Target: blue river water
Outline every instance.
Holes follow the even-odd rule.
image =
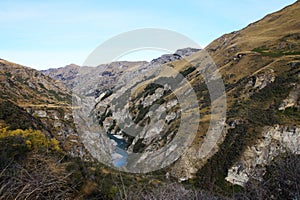
[[[127,144],[125,140],[123,139],[118,138],[111,134],[107,132],[107,136],[111,139],[113,140],[118,144],[115,147],[115,153],[116,153],[122,156],[121,157],[114,160],[113,161],[113,165],[116,167],[120,168],[126,165],[127,161],[128,153],[126,152],[126,148]]]

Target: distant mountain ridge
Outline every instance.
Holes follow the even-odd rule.
[[[231,191],[237,185],[244,187],[254,180],[259,182],[265,180],[268,169],[276,159],[291,154],[299,156],[300,106],[300,1],[297,2],[254,23],[241,30],[226,34],[215,40],[203,50],[191,49],[179,50],[173,54],[164,55],[149,62],[116,62],[101,65],[95,68],[79,66],[72,64],[62,68],[39,71],[0,59],[0,95],[1,113],[0,124],[6,126],[14,125],[18,128],[44,129],[46,135],[57,138],[67,152],[74,156],[84,157],[88,154],[79,139],[72,115],[71,89],[76,89],[78,79],[85,84],[80,90],[92,100],[93,111],[89,112],[102,129],[126,140],[128,152],[149,154],[169,143],[177,133],[181,117],[181,110],[176,96],[169,88],[171,82],[178,77],[168,71],[159,71],[160,67],[165,66],[171,67],[185,78],[196,93],[198,102],[188,102],[192,105],[199,104],[195,107],[188,107],[190,113],[200,112],[201,116],[198,120],[199,128],[192,144],[179,159],[166,169],[168,175],[183,181],[190,182],[201,188],[213,191]],[[222,133],[216,145],[205,158],[200,155],[201,146],[215,129],[209,129],[210,121],[216,119],[215,113],[211,113],[211,105],[219,99],[211,99],[207,86],[201,72],[211,68],[204,62],[203,55],[204,50],[208,52],[216,65],[224,83],[226,95],[226,120],[221,124]],[[142,83],[138,82],[132,85],[125,84],[147,69],[151,69]],[[126,134],[125,129],[136,130],[140,134],[135,137]],[[122,127],[118,121],[127,119],[132,122]],[[185,91],[185,85],[178,84],[177,91]],[[14,118],[21,119],[22,124],[15,123]],[[158,80],[163,81],[163,86],[154,83]],[[155,118],[159,123],[153,124]],[[299,184],[298,180],[291,185]],[[127,108],[131,113],[126,113]]]
[[[130,70],[131,68],[134,70],[138,70],[138,68],[147,67],[147,65],[156,65],[158,66],[172,61],[179,60],[183,58],[199,51],[201,49],[189,48],[191,47],[177,50],[174,54],[165,54],[158,58],[154,59],[149,63],[144,61],[130,62],[132,61],[120,61],[114,62],[107,64],[101,64],[94,70],[99,72],[107,69],[106,74],[105,71],[103,75],[106,75],[110,74],[110,79],[116,78],[117,74],[123,71]],[[47,70],[41,70],[42,73],[56,80],[60,81],[65,84],[67,88],[72,89],[75,85],[74,81],[79,71],[80,65],[71,64],[64,67],[56,68],[51,68]],[[108,78],[104,76],[104,79]],[[82,67],[87,67],[86,65]],[[86,77],[87,79],[90,77]]]

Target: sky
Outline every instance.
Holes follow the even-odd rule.
[[[124,32],[142,28],[157,28],[175,31],[188,37],[203,47],[222,35],[240,29],[272,12],[279,10],[286,6],[296,2],[296,0],[274,0],[270,1],[254,0],[186,0],[182,1],[172,0],[129,0],[125,1],[117,0],[104,1],[88,0],[42,0],[0,0],[0,58],[38,69],[44,69],[64,66],[71,63],[81,65],[93,50],[109,39]],[[159,56],[162,52],[150,50],[131,54],[118,59],[120,60],[149,60]]]

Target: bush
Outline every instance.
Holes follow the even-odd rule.
[[[37,154],[31,152],[28,156],[20,161],[12,160],[5,166],[1,166],[0,171],[0,188],[1,186],[0,195],[1,199],[70,199],[74,199],[75,197],[79,197],[79,194],[75,187],[74,183],[71,182],[69,178],[70,174],[66,172],[64,165],[61,161],[62,157],[50,156],[45,153],[41,153]]]
[[[197,173],[197,177],[195,181],[195,185],[212,192],[223,193],[225,194],[234,190],[240,190],[241,188],[237,186],[237,187],[230,185],[224,180],[228,173],[228,169],[235,163],[242,153],[245,147],[247,141],[247,137],[251,137],[252,133],[249,131],[247,126],[243,124],[239,124],[233,129],[229,129],[226,137],[224,141],[220,146],[219,151],[211,157],[208,161]]]
[[[50,139],[46,138],[46,137],[41,131],[29,129],[27,130],[23,130],[19,129],[15,130],[7,130],[7,128],[4,128],[0,127],[0,140],[8,140],[12,141],[6,145],[11,146],[20,146],[26,148],[36,150],[40,148],[44,148],[58,151],[59,149],[60,151],[59,142],[54,138]],[[1,148],[3,148],[3,146],[0,147]]]
[[[69,199],[79,195],[78,191],[74,189],[75,184],[70,179],[70,173],[66,172],[64,161],[64,155],[59,147],[59,143],[55,138],[49,139],[41,131],[35,130],[23,130],[19,129],[15,130],[10,130],[0,127],[0,191],[0,195],[1,199]]]

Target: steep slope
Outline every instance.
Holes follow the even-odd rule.
[[[85,154],[84,150],[78,139],[72,117],[71,98],[70,91],[68,91],[62,83],[56,81],[36,70],[13,63],[4,60],[0,60],[0,104],[1,110],[0,121],[2,128],[7,126],[11,129],[27,129],[31,128],[37,130],[41,130],[49,137],[54,137],[58,139],[65,150],[75,155],[81,155]]]
[[[139,62],[126,64],[119,62],[101,66],[97,68],[70,66],[56,70],[57,69],[42,72],[63,82],[75,92],[72,105],[68,90],[64,89],[60,84],[34,70],[1,60],[1,109],[6,110],[0,116],[3,124],[21,126],[12,119],[22,115],[22,126],[46,130],[60,140],[68,151],[77,155],[83,155],[84,151],[75,130],[71,113],[72,108],[75,114],[75,120],[80,133],[86,133],[80,138],[87,141],[86,147],[93,156],[111,162],[113,168],[120,163],[120,155],[107,148],[107,144],[117,146],[124,151],[127,162],[121,164],[124,169],[133,172],[150,172],[153,166],[167,166],[167,175],[171,175],[182,181],[192,179],[190,182],[202,188],[219,192],[232,192],[230,183],[245,186],[253,179],[263,181],[267,168],[279,157],[284,157],[288,154],[299,155],[300,101],[299,95],[300,81],[300,1],[293,4],[256,22],[241,30],[227,34],[215,40],[202,51],[184,54],[180,51],[172,55],[167,55],[148,63]],[[221,87],[211,87],[220,81],[218,74],[220,72],[226,94],[226,105],[220,105],[219,110],[212,110],[213,105],[224,99]],[[215,146],[204,156],[202,147],[218,131],[221,136],[214,140]],[[182,149],[178,152],[174,150],[180,145],[184,146],[185,139],[192,141],[187,149]],[[154,154],[170,144],[172,149],[161,153],[161,157]],[[188,99],[182,103],[180,97],[187,97],[195,91],[196,98]],[[184,134],[179,136],[180,126],[183,119],[188,122],[183,128]],[[196,135],[192,138],[189,131],[196,129]],[[226,117],[217,112],[226,109]],[[287,184],[299,186],[299,180]],[[140,157],[129,156],[138,153],[144,155]],[[114,155],[110,157],[105,157],[108,152]],[[217,71],[212,63],[216,63]],[[219,90],[219,95],[213,95]],[[184,150],[182,156],[177,156]]]
[[[205,48],[212,57],[223,77],[226,89],[228,134],[219,148],[219,152],[214,155],[205,166],[199,163],[200,170],[197,174],[200,183],[206,187],[216,187],[214,183],[219,183],[219,187],[226,185],[224,181],[230,167],[228,180],[233,184],[245,185],[249,179],[262,179],[266,166],[270,164],[275,157],[284,155],[288,151],[299,155],[299,133],[300,120],[299,116],[300,56],[300,1],[266,17],[259,21],[251,24],[242,30],[227,34],[217,39]],[[182,158],[182,167],[187,160],[197,161],[192,157],[187,155],[187,159]],[[274,147],[273,143],[279,146]]]
[[[126,144],[126,149],[132,155],[160,149],[164,144],[168,144],[176,134],[178,120],[173,120],[181,115],[175,107],[178,103],[176,99],[170,92],[175,89],[177,83],[171,77],[177,75],[169,72],[163,67],[163,64],[169,65],[172,61],[180,60],[194,53],[199,51],[199,49],[186,48],[177,51],[177,53],[164,55],[150,62],[151,63],[124,70],[119,74],[110,82],[104,78],[102,70],[97,67],[93,68],[85,67],[80,68],[73,91],[74,96],[73,101],[74,106],[80,108],[75,110],[77,128],[82,135],[88,149],[95,157],[115,162],[113,158],[106,158],[106,152],[110,143],[108,137],[123,139]],[[154,107],[153,115],[149,115],[153,102],[161,105],[160,110]],[[168,114],[168,124],[165,128],[163,118],[158,121],[155,121],[165,114]],[[134,167],[134,160],[131,167],[127,166],[134,170],[141,168],[145,171],[149,170],[151,166],[144,167]],[[168,107],[168,111],[163,108],[168,102],[162,98],[169,96],[171,103]],[[160,138],[156,138],[159,128],[164,128],[164,132]],[[154,76],[157,81],[162,81],[159,85],[149,82]],[[116,67],[110,64],[106,70],[110,68],[116,72]],[[95,145],[90,146],[89,141],[96,144],[97,150],[93,149]],[[148,137],[146,145],[143,140],[144,136]],[[128,156],[128,160],[133,159],[137,160],[132,156]],[[165,77],[161,77],[161,73],[166,73]],[[181,74],[178,80],[184,78]],[[148,94],[141,94],[144,90]],[[96,126],[88,126],[93,123]],[[161,161],[167,163],[169,160]],[[104,136],[99,138],[99,134]],[[188,71],[182,73],[188,74]],[[101,76],[97,76],[97,74],[102,74]],[[149,132],[152,132],[150,137]],[[197,99],[195,96],[195,103]]]
[[[0,98],[4,99],[8,99],[15,102],[20,105],[22,104],[26,105],[35,104],[62,104],[70,102],[70,95],[66,89],[61,83],[55,82],[50,78],[44,75],[36,70],[16,64],[4,60],[0,60],[1,90]]]
[[[177,134],[182,114],[180,107],[184,106],[178,102],[177,94],[187,94],[192,91],[186,89],[188,84],[183,82],[172,70],[164,70],[172,68],[188,80],[192,86],[198,98],[198,102],[189,102],[190,106],[187,111],[194,114],[200,111],[201,117],[198,121],[190,120],[191,128],[198,123],[200,127],[192,144],[170,169],[172,175],[182,180],[195,177],[202,187],[226,187],[225,179],[229,170],[242,156],[246,149],[259,142],[259,138],[266,134],[265,130],[279,126],[284,130],[291,126],[292,130],[298,130],[300,124],[299,115],[299,90],[300,45],[299,41],[300,31],[300,2],[296,3],[280,11],[269,15],[241,30],[224,35],[207,46],[205,50],[209,53],[223,79],[226,93],[227,109],[226,123],[217,120],[218,114],[211,114],[211,105],[221,100],[219,96],[213,97],[208,90],[208,85],[218,79],[214,79],[216,72],[211,62],[207,62],[207,54],[203,50],[189,56],[184,59],[172,60],[162,66],[143,69],[135,73],[131,72],[125,74],[115,86],[111,94],[88,100],[82,106],[86,106],[94,117],[93,121],[100,124],[100,130],[104,135],[107,131],[116,137],[124,139],[127,145],[124,149],[130,153],[144,153],[143,161],[151,160],[151,153],[163,148],[163,146],[169,144]],[[201,156],[201,146],[214,132],[218,132],[220,128],[222,132],[221,137],[215,142],[219,143],[205,156]],[[137,161],[129,157],[128,168],[140,168],[141,159]],[[212,121],[219,126],[218,130],[209,128]],[[163,166],[168,159],[156,161]],[[93,108],[88,106],[91,101],[97,101]],[[149,166],[141,166],[147,172]],[[140,73],[144,76],[134,80]],[[86,94],[78,88],[77,93]],[[204,73],[212,75],[203,78]],[[94,84],[84,82],[85,86]],[[212,88],[213,92],[220,88]],[[278,155],[285,152],[279,150]],[[132,132],[139,133],[131,136]],[[291,134],[288,130],[284,134]],[[90,134],[88,139],[93,140]],[[268,166],[268,161],[263,164]]]

